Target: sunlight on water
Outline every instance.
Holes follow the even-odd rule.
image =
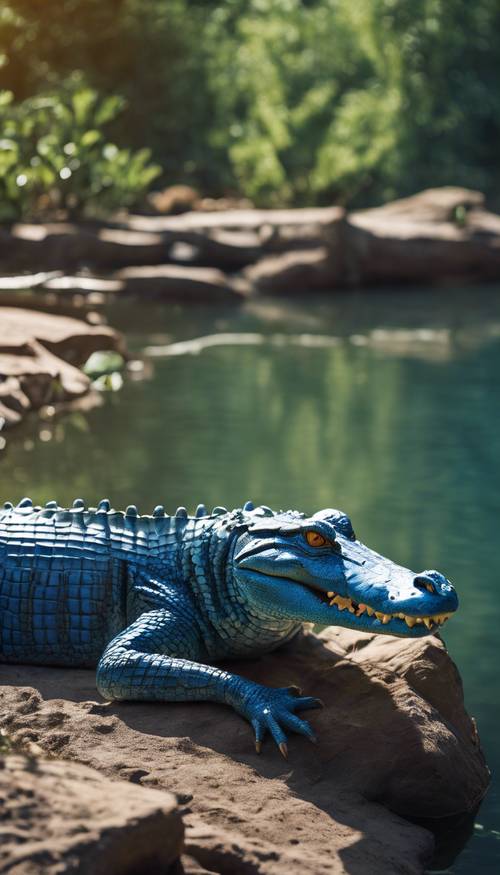
[[[18,499],[27,493],[38,502],[56,498],[63,504],[81,496],[91,503],[107,495],[117,507],[136,502],[143,513],[164,502],[169,511],[183,503],[191,510],[198,504],[238,506],[248,498],[279,508],[292,507],[311,512],[328,505],[349,511],[359,537],[396,561],[415,569],[438,568],[454,581],[461,597],[461,610],[444,631],[448,646],[462,673],[470,712],[476,717],[489,764],[495,773],[499,765],[498,630],[500,626],[500,600],[498,596],[498,461],[500,457],[500,299],[495,289],[339,296],[332,304],[321,299],[299,304],[280,302],[250,304],[242,311],[145,309],[137,304],[121,305],[110,313],[111,322],[124,330],[136,353],[149,346],[155,372],[149,381],[126,382],[122,392],[106,396],[104,406],[87,414],[73,414],[42,425],[35,421],[12,437],[0,463],[3,499]],[[498,784],[494,783],[479,815],[474,837],[450,871],[459,875],[497,872],[500,855],[500,802]]]

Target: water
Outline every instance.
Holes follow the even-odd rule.
[[[161,501],[171,510],[181,503],[192,509],[199,502],[236,506],[248,498],[273,506],[311,511],[327,506],[339,507],[351,513],[358,536],[395,560],[416,569],[436,566],[457,584],[462,609],[446,628],[445,638],[464,680],[468,709],[477,719],[483,745],[493,776],[492,787],[479,813],[473,838],[450,871],[457,875],[498,873],[500,866],[500,812],[498,723],[500,716],[498,674],[500,607],[497,576],[500,434],[500,297],[497,288],[350,294],[328,302],[325,298],[252,303],[240,310],[195,309],[123,304],[110,310],[110,321],[126,332],[131,349],[138,351],[215,333],[241,335],[200,351],[155,358],[152,378],[141,382],[126,381],[122,392],[106,396],[104,407],[41,424],[34,420],[13,436],[0,464],[2,497],[16,499],[28,494],[39,502],[56,497],[63,504],[80,495],[91,502],[108,495],[116,507],[136,502],[144,513]]]

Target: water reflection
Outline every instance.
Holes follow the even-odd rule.
[[[437,567],[453,579],[461,596],[461,611],[447,628],[446,639],[463,675],[470,711],[476,716],[489,764],[500,766],[497,739],[499,709],[497,656],[500,621],[497,575],[500,344],[500,298],[493,289],[456,291],[359,294],[298,304],[253,302],[241,311],[141,307],[130,302],[111,312],[111,321],[127,333],[132,350],[162,346],[178,352],[154,357],[152,379],[141,383],[128,380],[120,393],[107,395],[101,408],[26,426],[0,462],[3,497],[16,499],[27,493],[39,502],[56,497],[63,504],[80,496],[94,501],[107,494],[118,507],[134,501],[144,513],[160,502],[171,509],[182,503],[193,509],[198,502],[236,506],[249,497],[275,507],[296,507],[309,512],[324,506],[339,506],[350,512],[359,536],[399,562],[412,567]],[[483,873],[498,872],[500,803],[496,785],[480,811],[474,837],[451,870],[458,875],[469,875],[480,865]]]

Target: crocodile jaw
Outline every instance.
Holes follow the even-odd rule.
[[[309,589],[325,604],[330,608],[335,607],[338,613],[345,611],[357,618],[364,616],[370,620],[373,631],[380,631],[386,634],[405,635],[411,634],[404,628],[405,624],[408,630],[412,630],[417,626],[423,626],[429,632],[435,632],[453,615],[454,611],[431,614],[424,614],[408,613],[401,611],[396,611],[389,613],[377,610],[369,604],[358,602],[347,596],[342,596],[332,591],[326,591],[326,600],[324,592],[305,585]],[[389,627],[380,629],[380,626]]]
[[[402,618],[398,615],[404,612],[395,610],[393,614],[387,614],[365,603],[357,602],[346,596],[341,596],[330,590],[326,591],[321,588],[292,579],[271,575],[252,569],[239,567],[236,573],[236,577],[240,584],[240,591],[246,592],[246,600],[251,603],[254,610],[266,616],[284,617],[302,622],[310,622],[327,626],[331,625],[347,627],[361,631],[410,638],[417,638],[438,632],[441,626],[456,609],[457,602],[449,610],[434,614],[419,612],[415,609],[411,614],[407,613]]]

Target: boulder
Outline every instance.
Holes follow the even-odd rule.
[[[408,819],[446,818],[475,811],[487,788],[489,777],[473,720],[465,712],[460,678],[439,636],[407,640],[331,628],[317,635],[308,629],[286,647],[259,660],[234,662],[226,667],[256,681],[274,686],[295,684],[324,701],[325,709],[308,713],[320,743],[314,746],[301,736],[289,735],[289,760],[284,762],[274,744],[268,738],[259,757],[255,751],[251,727],[228,707],[206,703],[97,703],[93,671],[3,665],[0,695],[0,725],[18,745],[36,743],[44,752],[83,762],[108,775],[175,792],[185,806],[187,872],[284,873],[369,873],[375,875],[419,875],[432,855],[433,835]]]
[[[261,293],[276,295],[285,295],[302,294],[311,290],[332,288],[337,284],[339,277],[335,262],[330,256],[327,248],[323,246],[304,250],[285,252],[274,255],[268,255],[249,267],[244,272],[244,277],[250,283],[250,287],[256,289]]]
[[[267,235],[269,229],[286,232],[304,233],[306,229],[309,237],[313,232],[320,239],[324,229],[344,219],[345,211],[342,207],[331,206],[291,209],[234,209],[210,212],[194,211],[177,216],[165,217],[130,215],[122,216],[119,223],[122,227],[132,231],[151,233],[191,231],[205,234],[207,230],[230,231],[250,231],[263,232]]]
[[[147,198],[148,203],[155,212],[166,214],[179,214],[196,208],[200,198],[199,194],[193,187],[186,185],[179,184],[169,186],[159,191],[154,191],[149,194]]]
[[[145,267],[128,267],[115,273],[115,278],[123,283],[123,293],[137,295],[143,298],[156,298],[184,303],[196,302],[238,303],[241,299],[241,295],[230,283],[227,277],[222,271],[212,268],[187,267],[175,265],[162,265]]]
[[[484,197],[478,192],[452,187],[427,190],[409,198],[391,203],[379,208],[353,213],[348,218],[346,233],[348,261],[345,280],[351,284],[365,285],[388,283],[442,282],[446,280],[475,281],[499,279],[500,275],[500,217],[485,210],[483,206]]]
[[[10,755],[0,760],[0,871],[15,875],[53,875],[63,872],[84,875],[127,875],[151,872],[165,873],[180,854],[183,837],[183,825],[175,798],[166,793],[137,786],[132,783],[112,781],[93,770],[77,763],[45,761],[31,757]]]
[[[458,187],[433,188],[377,208],[347,214],[342,206],[273,210],[248,208],[205,211],[200,209],[173,216],[118,215],[106,224],[21,224],[0,228],[0,258],[5,271],[39,270],[31,278],[11,277],[17,290],[37,287],[54,290],[108,293],[124,291],[139,295],[148,294],[185,301],[241,300],[241,290],[255,290],[273,294],[356,285],[367,286],[376,284],[491,280],[500,278],[500,217],[486,210],[482,193]],[[89,268],[102,277],[48,275],[47,271],[74,274]],[[0,287],[9,291],[9,277],[0,278]],[[186,273],[219,268],[223,273]],[[245,271],[241,285],[234,272]]]
[[[91,381],[79,368],[94,351],[112,349],[124,354],[124,346],[120,335],[106,326],[94,326],[72,318],[16,308],[0,307],[0,414],[2,425],[16,425],[30,409],[37,409],[46,404],[66,402],[79,398],[89,392]]]
[[[160,263],[168,259],[168,243],[162,235],[143,233],[103,226],[92,226],[64,223],[20,224],[0,229],[0,262],[4,271],[32,270],[35,264],[39,270],[51,271],[55,270],[74,271],[78,269],[90,267],[96,270],[110,270],[126,265]]]
[[[254,262],[263,256],[265,252],[259,234],[252,230],[245,230],[231,231],[216,228],[203,231],[188,231],[172,232],[172,245],[170,249],[170,256],[173,261],[179,262],[184,260],[206,266],[213,266],[232,271],[245,266]]]
[[[363,211],[353,214],[359,216],[366,214],[375,217],[379,216],[385,218],[396,217],[402,220],[439,223],[444,222],[456,222],[462,211],[466,213],[472,209],[484,209],[485,199],[484,195],[480,192],[456,186],[445,186],[443,187],[423,190],[414,195],[387,203],[381,207]]]
[[[123,340],[115,330],[105,325],[91,325],[78,319],[16,308],[8,308],[0,306],[0,353],[6,352],[23,354],[33,340],[37,341],[60,358],[78,365],[84,364],[92,352],[99,350],[123,350]]]

